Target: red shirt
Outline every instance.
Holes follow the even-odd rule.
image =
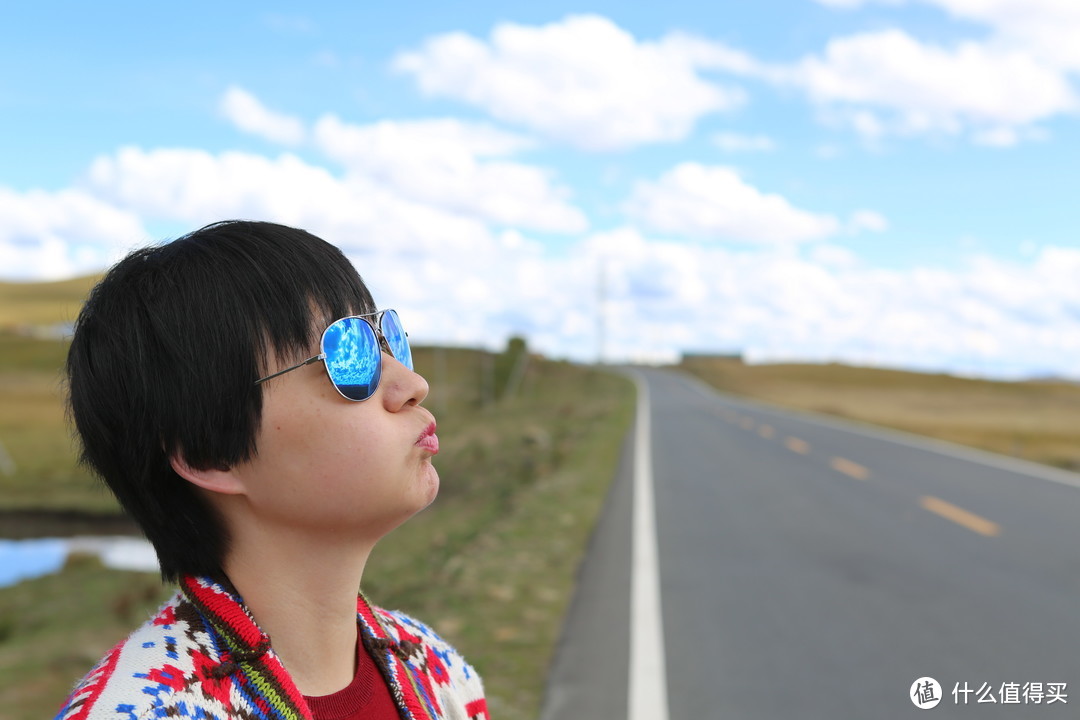
[[[356,673],[351,683],[345,688],[329,695],[310,697],[304,697],[312,713],[314,720],[400,720],[397,708],[387,685],[376,665],[364,648],[362,643],[357,642],[357,666]]]

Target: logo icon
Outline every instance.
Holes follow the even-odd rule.
[[[934,678],[928,677],[921,677],[912,684],[909,692],[909,696],[915,706],[921,709],[929,709],[938,705],[942,698],[942,690],[941,686]]]

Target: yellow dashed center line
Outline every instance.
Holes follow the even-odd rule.
[[[764,438],[772,438],[774,435],[774,431],[772,427],[768,425],[761,425],[758,429],[759,435]]]
[[[931,496],[924,496],[919,499],[922,507],[936,514],[960,525],[974,532],[987,536],[997,536],[1000,532],[1000,525],[938,498]]]
[[[830,462],[832,468],[842,473],[859,480],[866,480],[869,476],[869,470],[865,467],[845,458],[839,457],[833,457]]]
[[[809,451],[809,444],[798,438],[788,436],[785,441],[785,446],[793,452],[801,454],[807,454]]]

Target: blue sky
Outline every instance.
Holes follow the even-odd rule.
[[[415,340],[498,347],[515,332],[548,354],[583,359],[670,359],[682,351],[741,351],[754,360],[832,360],[1010,377],[1049,374],[1080,377],[1080,204],[1072,200],[1080,152],[1077,117],[1080,7],[1069,0],[773,0],[757,3],[547,3],[511,9],[504,3],[422,3],[376,8],[326,3],[310,8],[260,3],[190,3],[179,9],[132,3],[37,3],[6,9],[0,41],[0,279],[53,279],[100,270],[129,248],[232,216],[266,219],[304,226],[345,249],[383,304],[398,307]]]

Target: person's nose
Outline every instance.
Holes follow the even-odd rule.
[[[396,411],[408,406],[421,404],[429,393],[429,386],[425,378],[416,372],[408,368],[384,351],[383,356],[383,378],[381,383],[385,388],[383,400],[387,408],[392,411]]]

